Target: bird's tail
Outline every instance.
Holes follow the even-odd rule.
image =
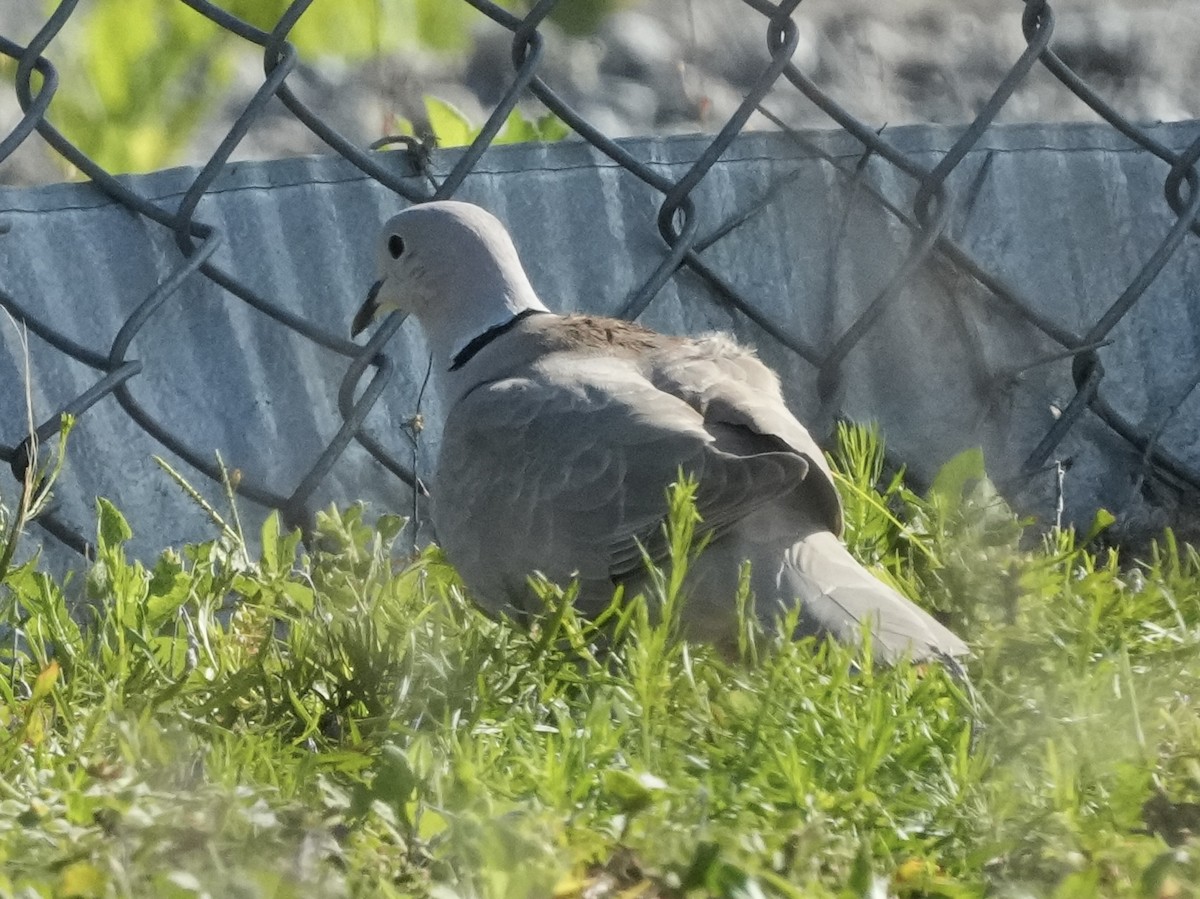
[[[892,663],[906,656],[915,660],[940,659],[960,668],[955,659],[968,653],[968,647],[963,641],[929,614],[876,578],[854,559],[839,539],[828,530],[815,530],[794,544],[780,575],[779,596],[789,595],[801,603],[799,629],[802,634],[829,635],[842,642],[860,643],[864,627],[870,628],[875,658]]]

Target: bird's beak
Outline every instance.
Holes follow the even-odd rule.
[[[385,280],[379,279],[372,285],[364,302],[355,314],[351,326],[351,338],[356,337],[364,331],[372,322],[379,311],[380,307],[378,296]]]

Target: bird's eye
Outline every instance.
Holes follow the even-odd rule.
[[[397,259],[401,256],[405,248],[405,243],[401,236],[393,233],[388,240],[387,247],[392,258]]]

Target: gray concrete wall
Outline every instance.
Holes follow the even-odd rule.
[[[1168,167],[1104,126],[995,126],[980,140],[948,182],[957,203],[949,235],[1055,322],[1085,332],[1128,284],[1176,219],[1161,195]],[[981,444],[994,477],[1012,477],[1074,392],[1068,359],[1008,374],[1061,348],[944,259],[927,264],[846,360],[843,411],[852,418],[879,420],[894,456],[923,479],[957,451]],[[703,234],[752,207],[760,211],[703,252],[705,260],[786,331],[822,348],[843,331],[902,261],[912,233],[869,189],[910,210],[912,186],[890,166],[871,161],[858,183],[829,162],[853,169],[862,147],[845,133],[741,135],[693,194]],[[129,356],[144,363],[131,392],[157,418],[205,457],[217,452],[250,480],[288,494],[341,425],[335,397],[350,360],[298,336],[197,274],[172,296],[135,339]],[[197,216],[226,235],[215,260],[263,295],[331,334],[342,335],[373,276],[370,239],[403,202],[339,157],[229,165],[201,202]],[[510,225],[537,289],[551,308],[614,312],[656,266],[666,249],[653,224],[661,196],[584,143],[493,148],[456,196],[485,205]],[[130,311],[182,260],[171,234],[80,184],[0,191],[0,294],[75,341],[104,354]],[[60,515],[91,535],[95,495],[109,496],[130,516],[139,553],[212,535],[212,527],[150,459],[162,449],[109,397],[81,417],[71,443],[68,468],[57,494]],[[1101,351],[1104,396],[1134,422],[1152,428],[1200,370],[1200,239],[1189,236]],[[1055,453],[1076,460],[1067,480],[1068,517],[1084,521],[1102,504],[1140,526],[1158,527],[1186,495],[1153,478],[1139,483],[1140,454],[1089,413]],[[731,330],[780,371],[796,413],[811,421],[818,412],[813,368],[718,300],[708,283],[686,270],[670,280],[641,320],[671,333]],[[419,329],[408,323],[390,344],[398,373],[367,421],[368,430],[404,459],[412,452],[401,425],[412,415],[426,360]],[[411,509],[407,488],[352,444],[314,496],[314,506],[364,499],[377,511]],[[39,421],[90,386],[99,374],[31,336],[33,396]],[[8,322],[0,322],[0,443],[14,445],[23,437],[23,376],[18,343]],[[705,137],[626,140],[627,150],[676,179],[709,144]],[[1200,395],[1191,394],[1170,420],[1159,444],[1200,471]],[[960,131],[916,126],[888,131],[890,142],[931,168]],[[169,209],[177,204],[196,172],[182,169],[126,179],[131,188]],[[430,476],[442,405],[431,393],[421,407],[428,426],[417,450],[418,469]],[[1040,478],[1015,497],[1023,507],[1052,518],[1051,478]],[[1150,133],[1169,148],[1182,149],[1200,133],[1195,122],[1156,126]],[[457,151],[435,152],[434,171],[450,169]],[[0,499],[12,504],[16,482],[1,474]],[[196,485],[213,498],[220,488],[184,467]],[[250,521],[263,511],[243,501]]]

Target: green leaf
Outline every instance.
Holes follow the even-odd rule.
[[[606,18],[618,9],[629,4],[629,0],[589,0],[589,2],[558,3],[552,10],[549,17],[568,33],[577,36],[591,35]]]
[[[477,133],[463,112],[450,103],[433,96],[427,95],[423,99],[430,126],[439,147],[467,146],[471,143]]]
[[[1170,884],[1172,871],[1178,866],[1179,852],[1172,850],[1159,854],[1143,871],[1140,878],[1141,893],[1145,896],[1155,897],[1167,895],[1175,896],[1184,894],[1178,891],[1168,891],[1164,888]]]
[[[418,837],[422,840],[428,842],[443,833],[449,828],[450,824],[443,815],[430,808],[425,808],[420,810],[417,832]],[[413,807],[406,810],[410,818],[415,814]],[[416,803],[409,804],[415,808]]]
[[[192,576],[184,571],[178,555],[169,550],[160,556],[151,575],[147,590],[146,611],[150,623],[157,625],[166,618],[175,614],[188,597],[192,582]]]
[[[278,555],[280,531],[280,522],[278,510],[273,510],[263,522],[260,533],[262,565],[266,573],[272,574],[278,571],[279,559]]]
[[[60,666],[58,662],[52,660],[39,674],[35,681],[31,697],[31,703],[38,703],[50,694],[58,680],[60,672]]]
[[[551,112],[538,118],[535,122],[539,140],[543,142],[558,142],[568,137],[571,133],[571,128],[555,114]]]
[[[105,896],[107,879],[101,870],[87,861],[75,861],[62,869],[56,895],[68,899],[88,899]]]
[[[102,497],[97,499],[98,526],[98,537],[101,551],[107,548],[117,547],[132,538],[133,533],[125,518],[109,500]]]
[[[510,111],[503,127],[497,135],[493,143],[498,145],[534,142],[540,138],[536,124],[522,115],[519,109],[515,108]]]
[[[701,841],[696,846],[691,860],[681,879],[681,889],[687,891],[712,888],[719,865],[720,847],[718,843],[711,841]]]
[[[643,810],[651,806],[659,794],[666,790],[667,784],[656,776],[647,772],[634,773],[624,769],[610,769],[605,772],[603,779],[603,791],[620,806],[625,813],[632,814]]]
[[[385,545],[390,545],[401,532],[407,523],[407,519],[405,517],[393,514],[383,514],[378,519],[376,523],[376,529]]]
[[[282,591],[291,604],[302,612],[311,612],[314,607],[314,598],[313,591],[304,584],[288,580],[282,587]]]
[[[504,126],[493,141],[496,145],[536,142],[555,142],[567,136],[571,130],[555,114],[549,113],[537,119],[528,118],[517,108],[513,108],[506,120]]]
[[[937,473],[929,490],[930,500],[937,498],[948,504],[956,504],[961,500],[967,487],[971,484],[985,477],[985,470],[983,453],[981,448],[976,447],[963,451],[946,462]]]
[[[430,48],[443,51],[460,50],[466,46],[469,38],[468,22],[470,10],[468,4],[446,2],[446,0],[416,0],[416,26],[415,33],[421,44]],[[346,4],[339,4],[335,7],[341,14]]]
[[[848,885],[852,893],[857,896],[871,896],[876,894],[873,861],[869,846],[864,842],[860,843],[859,849],[853,862],[848,880]]]
[[[1116,517],[1108,510],[1104,508],[1100,508],[1096,512],[1087,534],[1082,543],[1086,544],[1092,541],[1116,522]]]
[[[398,812],[406,826],[412,827],[412,822],[409,816],[409,802],[416,794],[420,781],[403,749],[389,743],[382,748],[376,771],[376,775],[371,785],[370,794],[375,800],[383,802]]]

